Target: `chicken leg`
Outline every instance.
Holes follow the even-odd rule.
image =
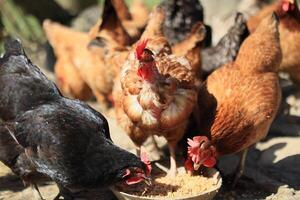
[[[136,155],[139,156],[141,155],[141,146],[136,146]]]
[[[55,198],[52,200],[59,200],[63,199],[66,200],[71,200],[75,199],[70,191],[65,188],[62,186],[58,184],[57,185],[59,189],[59,192]]]
[[[33,192],[34,198],[37,200],[44,200],[44,199],[41,194],[39,190],[37,185],[35,184],[30,184],[31,188]]]
[[[244,150],[241,153],[239,163],[237,167],[236,174],[233,181],[232,188],[235,188],[236,185],[239,179],[240,179],[244,172],[245,163],[248,151],[248,148]]]
[[[151,140],[153,145],[152,154],[153,157],[151,158],[154,160],[159,160],[164,157],[165,157],[165,156],[164,152],[160,149],[154,136],[155,135],[151,135]]]
[[[176,144],[168,143],[169,150],[170,154],[170,169],[168,173],[168,176],[175,177],[177,173],[176,157]]]

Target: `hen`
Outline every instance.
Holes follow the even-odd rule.
[[[244,40],[249,34],[249,32],[246,25],[246,21],[242,13],[237,13],[235,20],[235,24],[230,28],[225,36],[223,36],[216,46],[215,46],[201,50],[202,58],[202,77],[204,81],[209,74],[219,67],[229,62],[234,61],[241,45]]]
[[[116,115],[119,123],[125,130],[137,147],[138,150],[147,138],[148,136],[153,135],[163,136],[167,139],[170,152],[170,159],[171,165],[169,175],[176,175],[176,167],[175,154],[177,143],[183,135],[186,127],[188,117],[192,111],[197,99],[196,81],[196,77],[187,59],[173,55],[170,47],[165,37],[163,37],[161,29],[164,18],[164,12],[161,7],[157,7],[150,16],[148,24],[139,42],[135,44],[129,54],[128,58],[122,68],[120,76],[116,83],[113,93],[115,104]]]
[[[279,69],[280,70],[288,73],[293,82],[300,86],[300,54],[299,50],[300,48],[300,44],[295,41],[300,41],[300,14],[298,4],[296,0],[279,0],[271,5],[265,8],[257,15],[253,17],[248,20],[248,26],[250,31],[253,31],[262,18],[269,13],[275,11],[278,15],[280,19],[279,31],[280,33],[280,42],[282,50],[283,55],[283,59]]]
[[[97,32],[95,32],[95,38],[91,40],[88,46],[86,51],[83,51],[82,58],[78,64],[77,67],[79,71],[83,78],[90,87],[98,101],[101,105],[105,105],[109,106],[112,101],[111,95],[114,82],[115,78],[120,71],[120,69],[126,58],[128,54],[128,51],[125,46],[129,45],[132,42],[130,37],[124,28],[117,14],[118,11],[116,9],[113,5],[111,0],[106,0],[105,2],[104,9],[102,15],[102,21],[97,25]]]
[[[56,182],[60,190],[56,199],[62,196],[66,199],[73,199],[74,195],[82,190],[100,187],[104,188],[122,180],[128,184],[133,184],[143,180],[147,182],[150,168],[141,161],[134,155],[114,145],[110,138],[109,128],[106,119],[99,113],[80,101],[64,98],[54,84],[45,77],[37,67],[32,64],[25,54],[18,40],[7,43],[5,47],[6,53],[0,60],[0,80],[2,87],[0,94],[0,160],[27,183],[35,185],[35,174],[42,174],[49,177]]]
[[[79,44],[73,43],[69,51],[64,51],[64,54],[59,54],[59,59],[57,64],[59,64],[59,60],[70,58],[74,64],[73,67],[79,74],[84,81],[91,89],[97,100],[103,106],[109,106],[112,100],[111,95],[113,85],[113,81],[120,70],[120,67],[129,53],[125,46],[131,44],[131,39],[122,25],[118,17],[117,12],[114,7],[111,0],[106,0],[105,3],[102,15],[102,20],[97,23],[90,31],[89,36],[87,34],[84,36],[90,38],[83,43]],[[58,51],[60,46],[65,42],[61,41],[57,45],[58,40],[52,39],[51,34],[60,38],[59,36],[65,33],[71,32],[75,35],[77,33],[67,28],[52,22],[45,22],[44,25],[50,41],[53,45],[55,50]],[[57,72],[60,68],[64,68],[63,62],[62,65],[57,66]],[[69,74],[64,73],[62,77],[69,77]],[[72,80],[76,83],[76,78]],[[74,78],[72,76],[68,79]],[[68,36],[72,38],[72,35]]]
[[[85,82],[81,76],[76,68],[76,62],[75,58],[80,58],[82,49],[88,44],[90,39],[87,33],[78,32],[76,31],[55,23],[51,23],[50,21],[46,20],[43,25],[47,37],[50,43],[54,49],[57,59],[55,65],[55,69],[56,81],[61,91],[66,95],[74,97],[80,99],[85,100],[89,99],[92,95],[91,89],[89,87]]]
[[[203,58],[199,52],[201,52],[203,44],[203,39],[204,41],[206,31],[205,27],[201,22],[197,22],[193,27],[189,35],[182,41],[172,46],[172,53],[177,56],[184,56],[190,63],[193,71],[199,79],[199,83],[200,82],[200,78],[202,75],[202,71],[201,67]]]
[[[130,11],[126,5],[124,0],[110,0],[113,6],[117,12],[118,17],[120,20],[126,31],[128,32],[132,39],[136,41],[141,35],[142,32],[146,25],[146,24],[148,17],[149,11],[146,6],[142,0],[134,0],[132,3]]]
[[[227,154],[236,153],[245,150],[249,147],[265,137],[274,118],[278,109],[281,97],[281,92],[278,80],[277,71],[282,58],[279,40],[278,23],[277,15],[273,14],[264,19],[254,33],[245,40],[240,49],[235,62],[226,64],[212,73],[207,79],[200,89],[198,99],[199,113],[195,113],[196,119],[199,128],[196,132],[188,131],[189,137],[194,137],[188,140],[189,145],[188,150],[189,159],[193,161],[195,169],[202,165],[212,167],[216,162],[217,157]],[[243,155],[240,166],[243,167],[246,154]],[[242,173],[237,173],[238,178]]]

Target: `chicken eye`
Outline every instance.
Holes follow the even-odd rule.
[[[141,61],[146,62],[150,62],[154,61],[154,55],[151,50],[150,50],[146,48],[145,48],[143,53],[142,56]]]

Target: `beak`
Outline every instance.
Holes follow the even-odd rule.
[[[194,163],[193,166],[195,171],[199,169],[201,165],[200,163]]]

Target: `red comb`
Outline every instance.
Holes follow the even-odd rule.
[[[282,10],[286,12],[287,12],[294,9],[295,6],[294,3],[288,0],[282,0]]]
[[[193,137],[193,139],[188,139],[188,153],[189,159],[195,163],[202,163],[204,166],[209,167],[213,167],[216,163],[216,148],[209,143],[209,139],[205,136],[195,136],[197,137]],[[207,146],[208,144],[211,146],[201,147],[201,146],[204,142]]]
[[[138,60],[140,60],[143,52],[147,44],[148,40],[146,39],[145,39],[141,41],[137,44],[136,51],[136,56]]]
[[[209,139],[205,136],[196,136],[194,137],[192,138],[194,139],[188,139],[188,142],[187,142],[189,146],[188,149],[188,153],[191,154],[197,154],[199,150],[199,145],[200,147],[201,143],[209,141],[207,140]]]
[[[141,151],[140,158],[142,162],[146,165],[146,171],[147,169],[146,174],[147,175],[149,175],[151,173],[152,169],[152,167],[149,159],[147,154],[145,150],[141,149]]]

